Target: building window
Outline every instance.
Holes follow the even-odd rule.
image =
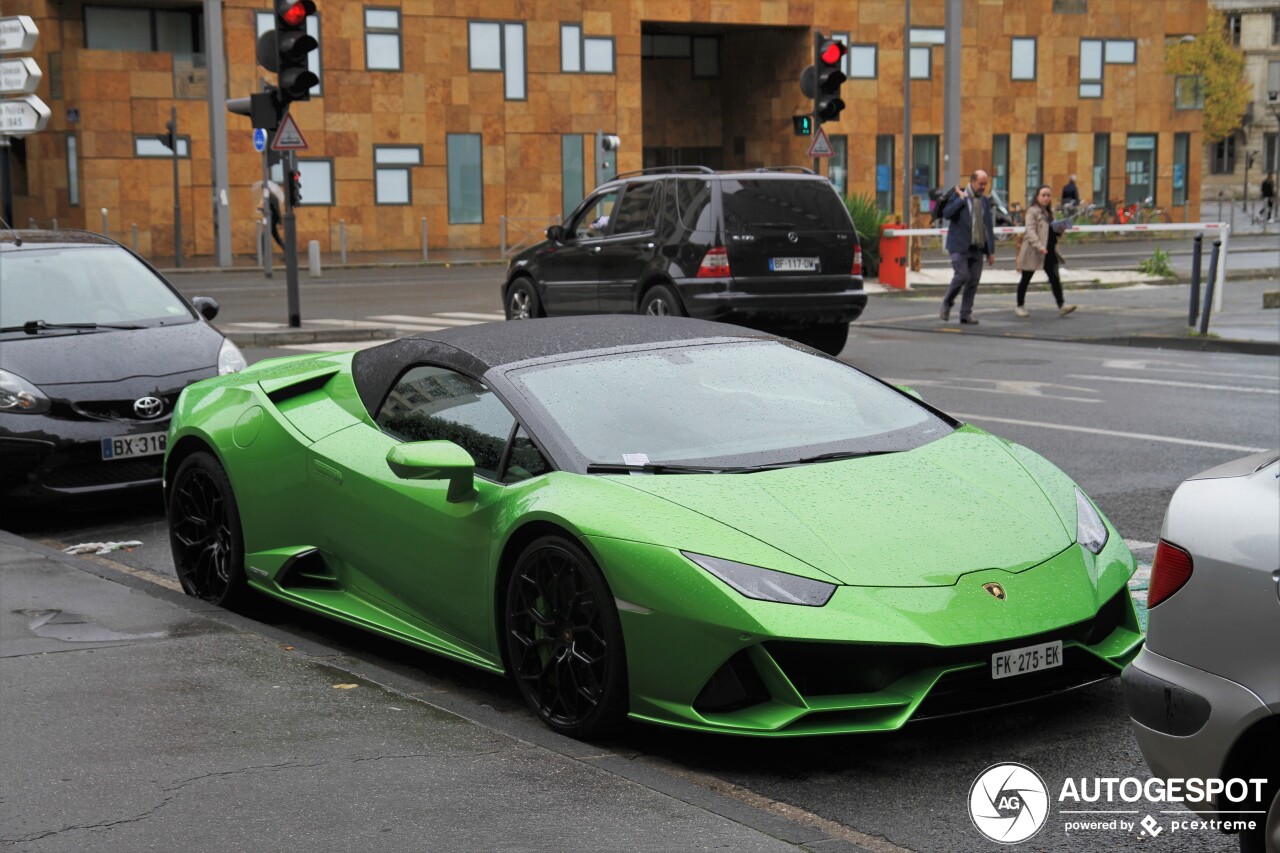
[[[1093,182],[1093,193],[1092,200],[1094,204],[1103,205],[1107,204],[1109,200],[1108,194],[1110,149],[1110,141],[1109,134],[1094,134]]]
[[[147,52],[198,53],[203,40],[201,14],[196,11],[95,6],[84,6],[85,47],[89,49]]]
[[[74,135],[68,134],[66,138],[67,169],[68,187],[68,202],[71,207],[78,207],[80,203],[80,197],[78,175],[78,160],[77,141]]]
[[[167,142],[167,135],[146,135],[134,137],[135,157],[144,158],[161,158],[172,159],[173,153]],[[178,143],[178,157],[187,160],[190,156],[190,136],[179,136]]]
[[[848,69],[846,76],[851,79],[875,79],[878,75],[878,67],[877,46],[873,44],[857,44],[849,46],[849,51],[845,58]]]
[[[1175,108],[1181,110],[1202,109],[1204,105],[1203,92],[1203,78],[1199,75],[1176,76],[1175,85]]]
[[[449,224],[471,224],[483,222],[483,174],[481,156],[481,134],[447,134],[447,173],[449,216]]]
[[[1239,46],[1241,42],[1242,22],[1242,16],[1238,14],[1230,14],[1225,16],[1225,23],[1231,44],[1235,46]]]
[[[1106,64],[1136,64],[1136,40],[1106,40],[1105,45],[1104,60]]]
[[[910,47],[910,79],[931,79],[931,47]]]
[[[832,135],[830,138],[833,154],[829,162],[829,180],[842,200],[848,197],[847,177],[848,173],[848,135]]]
[[[1211,174],[1232,174],[1235,170],[1236,146],[1236,139],[1233,134],[1212,145],[1211,162]]]
[[[402,70],[401,14],[399,9],[385,8],[364,8],[365,37],[365,66],[367,70],[380,70],[397,71]]]
[[[1087,14],[1088,9],[1087,0],[1053,0],[1053,4],[1052,11],[1056,14]]]
[[[1280,12],[1275,12],[1273,15],[1273,28],[1271,40],[1272,45],[1280,45]]]
[[[311,96],[316,97],[322,95],[322,84],[323,78],[321,64],[321,54],[323,47],[321,39],[321,28],[318,14],[314,13],[307,16],[306,21],[307,34],[316,40],[317,48],[307,54],[308,69],[317,76],[318,83],[308,91]],[[275,20],[274,13],[258,11],[256,15],[256,30],[259,37],[264,33],[273,30],[275,26]]]
[[[720,74],[720,62],[719,53],[720,43],[718,37],[692,37],[692,61],[694,78],[705,79],[719,78]],[[610,70],[612,70],[612,56],[610,52]]]
[[[909,40],[911,45],[945,45],[945,29],[941,28],[912,28],[909,33]]]
[[[504,97],[508,100],[526,100],[525,26],[521,23],[471,21],[469,25],[469,69],[475,71],[502,71],[504,75]],[[584,39],[584,51],[587,42],[592,40]],[[562,44],[562,60],[564,51]]]
[[[938,186],[939,137],[935,135],[913,136],[912,148],[913,146],[912,194],[927,199],[929,190]]]
[[[1273,174],[1277,169],[1277,161],[1280,156],[1280,151],[1277,151],[1277,145],[1280,134],[1273,132],[1263,134],[1264,156],[1264,174]]]
[[[1013,38],[1011,50],[1011,80],[1036,80],[1036,73],[1037,43],[1035,38]]]
[[[1029,134],[1026,139],[1025,195],[1028,205],[1034,200],[1036,191],[1043,183],[1043,134]]]
[[[562,71],[572,73],[582,72],[589,73],[612,74],[614,70],[614,39],[610,37],[583,37],[581,25],[561,25],[561,39]]]
[[[420,146],[374,146],[375,190],[375,203],[382,205],[406,205],[412,203],[412,192],[411,167],[422,165],[422,150]]]
[[[297,164],[300,180],[302,199],[300,203],[304,206],[321,206],[334,204],[333,163],[331,159],[304,159],[299,158]]]
[[[1103,42],[1099,40],[1082,40],[1080,44],[1080,71],[1079,98],[1101,98],[1103,94]]]
[[[561,136],[562,194],[562,209],[566,217],[575,209],[584,196],[584,184],[585,166],[583,137],[578,134],[566,134]]]
[[[894,188],[895,166],[895,136],[890,134],[882,134],[876,136],[876,193],[877,207],[883,211],[893,211],[895,204]]]
[[[1153,134],[1130,134],[1127,139],[1125,170],[1125,204],[1141,203],[1150,197],[1154,202],[1156,194],[1155,176],[1157,169],[1157,137]]]
[[[691,59],[692,76],[696,78],[718,78],[720,74],[720,42],[717,36],[694,36],[679,34],[642,34],[641,49],[641,59]],[[608,71],[612,73],[612,42],[610,38],[610,53],[608,57]],[[606,60],[602,51],[601,60]]]
[[[1004,198],[1008,196],[1009,159],[1010,153],[1010,138],[1008,134],[998,134],[993,136],[992,154],[992,186],[994,191],[999,192]]]
[[[1267,98],[1271,107],[1280,102],[1280,61],[1269,61],[1268,68]]]
[[[1171,204],[1178,205],[1186,205],[1188,200],[1188,193],[1187,189],[1189,164],[1190,140],[1190,133],[1175,133],[1174,138],[1174,154]]]

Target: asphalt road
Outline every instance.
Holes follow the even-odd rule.
[[[1169,497],[1183,478],[1256,449],[1280,446],[1280,377],[1274,357],[1175,352],[861,328],[856,325],[843,358],[872,373],[915,387],[930,403],[1043,453],[1079,481],[1114,522],[1142,562],[1149,562]],[[985,767],[1014,759],[1035,768],[1055,793],[1067,777],[1149,777],[1127,724],[1117,684],[1113,681],[1055,700],[969,717],[914,725],[893,734],[778,743],[710,738],[636,726],[607,748],[755,796],[781,801],[841,829],[871,849],[933,851],[994,849],[974,832],[965,805],[971,783]],[[319,312],[464,311],[495,311],[498,267],[440,270],[427,284],[398,270],[353,271],[345,281],[309,282],[306,299]],[[447,690],[512,715],[527,715],[508,683],[285,608],[265,608],[260,619],[422,679],[424,691]],[[175,584],[161,509],[154,499],[79,514],[31,518],[19,523],[27,536],[61,543],[137,539],[143,546],[111,557],[166,585]],[[1060,814],[1024,849],[1045,851],[1132,850],[1225,851],[1235,849],[1234,840],[1209,831],[1150,839],[1131,832],[1066,833]],[[211,292],[224,302],[224,319],[262,320],[277,294],[238,274],[178,280],[187,293]],[[187,288],[213,280],[218,290]],[[249,351],[251,360],[281,352]]]

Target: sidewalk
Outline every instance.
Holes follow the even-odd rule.
[[[505,714],[415,679],[117,571],[110,563],[70,557],[0,531],[0,577],[5,602],[0,617],[0,689],[3,693],[0,844],[27,851],[136,850],[419,850],[642,851],[715,849],[858,851],[862,848],[600,747],[559,737],[527,715]],[[430,673],[433,659],[424,653],[421,669]]]

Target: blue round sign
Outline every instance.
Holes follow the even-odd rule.
[[[267,133],[265,129],[261,128],[255,128],[253,134],[253,143],[256,151],[260,152],[264,151],[267,143]]]

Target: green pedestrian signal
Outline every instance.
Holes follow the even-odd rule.
[[[794,134],[798,136],[808,136],[812,134],[813,118],[811,115],[798,115],[793,117]]]

